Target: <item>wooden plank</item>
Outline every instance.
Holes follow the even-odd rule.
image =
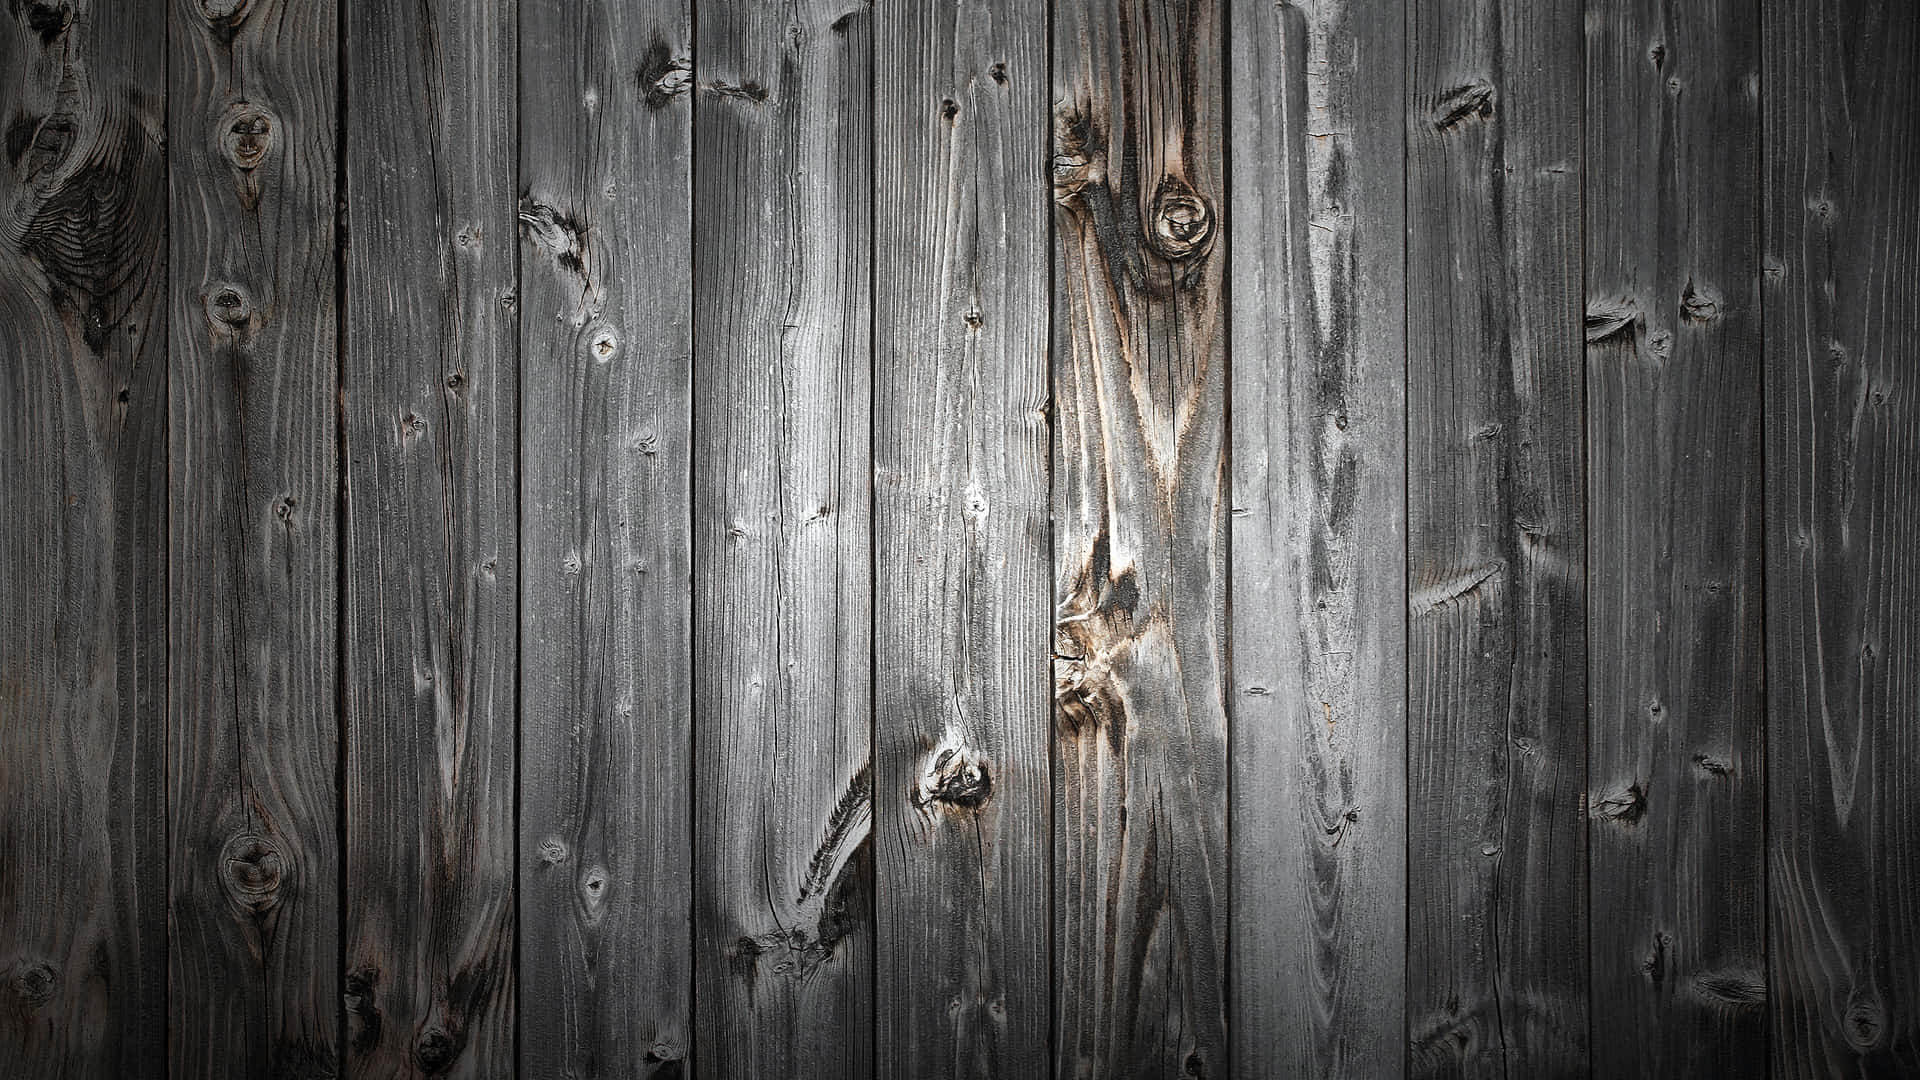
[[[1232,165],[1229,219],[1234,350],[1232,396],[1232,938],[1234,1059],[1283,1075],[1385,1077],[1403,1071],[1406,883],[1405,457],[1404,22],[1399,3],[1380,0],[1295,6],[1235,0],[1231,41]]]
[[[4,125],[6,168],[0,170],[0,476],[0,644],[8,663],[0,685],[0,986],[0,1076],[141,1077],[164,1069],[166,1009],[164,722],[166,607],[166,178],[164,10],[127,0],[11,5],[0,31],[0,125]]]
[[[1581,293],[1581,5],[1573,0],[1478,0],[1464,5],[1417,0],[1410,9],[1408,152],[1408,333],[1409,1001],[1410,1072],[1422,1076],[1585,1074],[1588,1061],[1585,834],[1585,645]]]
[[[1762,3],[1763,231],[1768,688],[1768,843],[1773,1075],[1784,1077],[1920,1075],[1920,753],[1920,671],[1915,612],[1920,610],[1920,408],[1913,374],[1920,369],[1920,316],[1915,307],[1920,221],[1920,8],[1861,0],[1790,3]]]
[[[339,1070],[339,859],[337,829],[337,403],[335,229],[337,12],[331,3],[292,5],[272,0],[226,9],[177,0],[170,7],[169,121],[172,204],[171,395],[169,774],[172,917],[168,1061],[180,1076],[333,1075]]]
[[[372,1077],[496,1075],[514,1059],[516,545],[515,6],[490,0],[424,0],[417,4],[353,4],[348,11],[346,342],[342,409],[347,456],[346,675],[347,682],[345,995],[349,1072]]]
[[[786,5],[740,4],[703,8],[697,21],[698,95],[695,106],[695,370],[694,559],[696,838],[695,993],[701,1015],[695,1056],[701,1073],[735,1078],[864,1077],[873,1071],[872,919],[870,321],[871,10],[849,0],[798,0]]]
[[[1586,23],[1586,325],[1589,536],[1589,756],[1593,1071],[1596,1076],[1755,1076],[1766,1070],[1763,715],[1759,267],[1753,223],[1757,209],[1758,29],[1748,4],[1724,0],[1678,6],[1655,0],[1589,0]]]
[[[876,761],[878,1076],[1040,1078],[1048,1071],[1050,778],[1047,195],[1039,168],[1047,152],[1047,9],[1015,0],[942,0],[875,7],[875,336]]]
[[[1056,659],[1055,944],[1056,1075],[1228,1075],[1225,593],[1227,552],[1225,253],[1218,234],[1224,189],[1221,6],[1213,0],[1086,0],[1056,7],[1054,27],[1054,315]]]
[[[521,1069],[527,1076],[618,1077],[681,1075],[689,1052],[691,979],[691,673],[688,488],[691,457],[690,16],[682,0],[636,4],[606,0],[527,0],[521,63],[521,466],[525,600],[521,615]]]

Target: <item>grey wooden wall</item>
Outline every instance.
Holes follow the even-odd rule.
[[[1920,8],[1897,0],[371,0],[9,0],[0,37],[0,1077],[1815,1077],[1920,1075]]]

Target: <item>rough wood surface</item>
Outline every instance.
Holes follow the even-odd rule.
[[[515,1057],[515,951],[516,393],[514,5],[486,0],[425,0],[417,4],[351,4],[347,21],[346,167],[349,203],[342,411],[346,448],[346,936],[344,985],[349,1073],[358,1077],[495,1076]]]
[[[220,15],[196,0],[175,0],[169,6],[171,221],[169,832],[171,937],[169,1068],[177,1076],[309,1076],[337,1072],[340,1004],[337,669],[336,56],[337,12],[331,3],[308,5],[265,0]]]
[[[1234,1058],[1253,1075],[1387,1077],[1403,1070],[1406,882],[1405,667],[1405,458],[1404,27],[1399,3],[1376,0],[1276,6],[1264,0],[1236,0],[1230,41],[1232,400],[1232,945]]]
[[[1920,311],[1915,304],[1920,212],[1920,8],[1901,2],[1763,3],[1763,290],[1766,368],[1769,917],[1773,1073],[1782,1077],[1920,1075],[1920,678],[1916,625],[1920,594]]]
[[[878,1076],[1040,1078],[1049,1069],[1048,898],[1050,785],[1047,196],[1042,166],[1047,152],[1046,9],[1016,0],[942,0],[876,7],[875,106],[875,573],[877,973]]]
[[[862,1078],[872,1072],[872,886],[870,416],[870,144],[871,10],[843,0],[799,0],[787,5],[739,4],[702,8],[698,22],[695,118],[695,461],[694,472],[695,780],[697,1069],[734,1078]]]
[[[1408,222],[1409,1001],[1410,1072],[1419,1076],[1562,1076],[1587,1070],[1584,534],[1581,387],[1581,4],[1571,1],[1476,0],[1462,4],[1415,0],[1409,13]]]
[[[690,291],[691,46],[689,13],[681,1],[523,0],[523,22],[539,31],[522,42],[520,98],[522,612],[520,905],[521,1069],[528,1076],[619,1077],[682,1075],[691,1038],[691,682],[689,521],[691,296]]]
[[[1587,13],[1586,320],[1590,642],[1589,753],[1593,1072],[1595,1076],[1758,1076],[1766,1071],[1763,819],[1765,685],[1762,656],[1759,265],[1756,247],[1759,35],[1749,3],[1589,0]]]
[[[157,5],[115,0],[10,4],[0,20],[0,119],[7,154],[0,175],[0,477],[0,778],[0,1076],[93,1078],[147,1075],[164,1068],[166,1011],[166,851],[164,777],[166,518],[166,290],[165,11]]]
[[[1222,8],[1215,0],[1089,0],[1056,8],[1053,29],[1055,526],[1055,941],[1056,1075],[1066,1076],[1227,1075],[1226,595],[1226,339],[1224,313]]]

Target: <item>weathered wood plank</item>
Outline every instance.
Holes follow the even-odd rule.
[[[1584,789],[1586,744],[1581,284],[1581,5],[1573,0],[1416,1],[1410,9],[1408,151],[1408,333],[1409,1001],[1410,1072],[1422,1076],[1557,1076],[1586,1073],[1588,1040]]]
[[[694,526],[696,930],[697,1067],[703,1074],[737,1078],[865,1077],[872,1072],[872,927],[870,297],[871,10],[850,0],[705,6],[697,19],[695,130],[695,421]]]
[[[1253,1075],[1386,1077],[1403,1070],[1406,882],[1405,456],[1404,27],[1400,3],[1383,0],[1275,6],[1266,0],[1237,0],[1232,10],[1230,237],[1233,327],[1232,432],[1232,942],[1234,1058]]]
[[[7,155],[0,177],[0,481],[0,647],[8,665],[0,683],[0,1076],[134,1078],[164,1071],[166,1014],[166,855],[164,778],[167,182],[164,144],[165,10],[128,0],[10,4],[0,30],[0,117]]]
[[[1911,4],[1844,0],[1762,3],[1763,231],[1768,688],[1768,842],[1773,1074],[1785,1077],[1920,1075],[1920,753],[1920,545],[1920,383],[1920,311],[1913,298],[1920,280],[1920,9]]]
[[[521,390],[522,557],[526,584],[522,610],[521,1069],[528,1076],[619,1077],[682,1075],[691,1039],[691,673],[688,488],[691,457],[690,17],[682,0],[637,4],[604,0],[526,0],[520,86]]]
[[[1048,1072],[1050,777],[1047,275],[1047,20],[1045,7],[1012,0],[941,0],[875,7],[875,282],[876,750],[878,1076],[1039,1078]]]
[[[339,858],[337,828],[337,404],[335,227],[337,62],[335,6],[263,0],[222,14],[194,0],[169,4],[171,235],[169,821],[171,934],[168,1059],[174,1076],[334,1075],[339,1067]]]
[[[515,5],[493,0],[424,0],[416,4],[351,4],[348,14],[346,341],[342,412],[347,449],[346,714],[346,997],[350,1072],[357,1076],[493,1076],[510,1067],[515,1051],[514,777],[517,555],[516,540]]]
[[[1586,239],[1589,635],[1589,757],[1593,1069],[1596,1076],[1751,1076],[1765,1073],[1764,809],[1759,290],[1757,249],[1758,31],[1749,4],[1723,1],[1676,5],[1659,0],[1589,0],[1587,6]]]
[[[1218,233],[1224,194],[1221,6],[1213,0],[1079,0],[1054,12],[1054,315],[1056,662],[1055,941],[1056,1075],[1227,1075],[1226,626],[1226,419],[1225,252]]]

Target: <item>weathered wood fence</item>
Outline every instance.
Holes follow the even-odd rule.
[[[1920,1075],[1920,8],[1891,0],[154,0],[10,0],[0,42],[0,1077],[1819,1077]]]

